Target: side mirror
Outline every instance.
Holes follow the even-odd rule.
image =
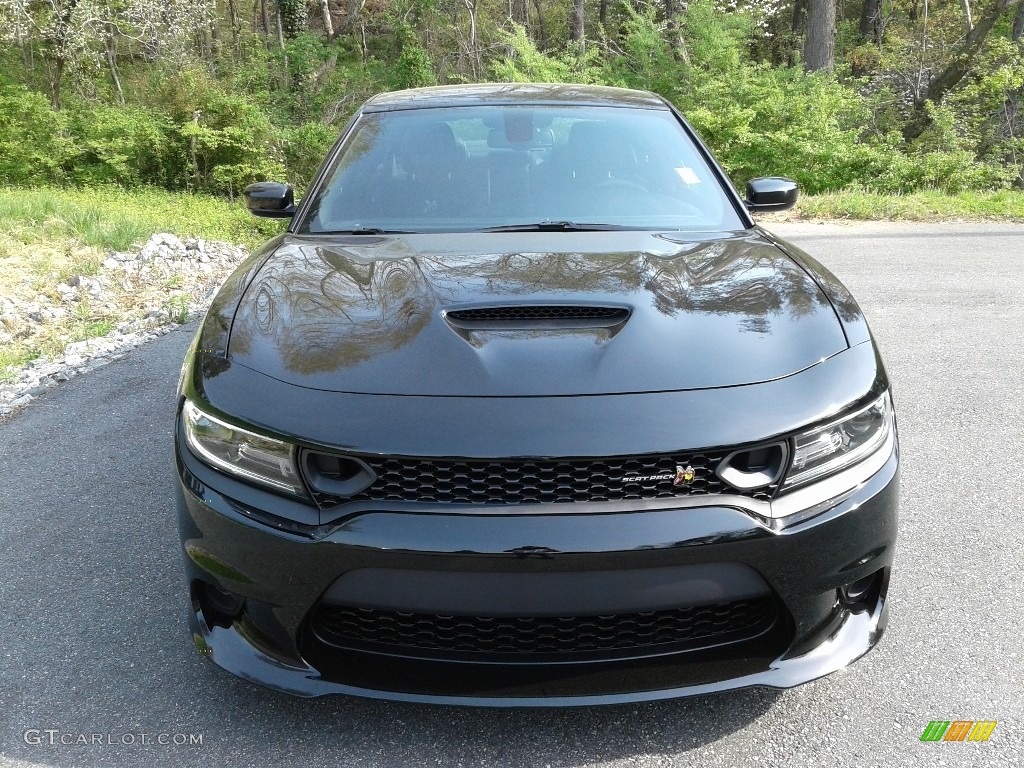
[[[292,189],[289,185],[275,182],[259,182],[248,185],[243,191],[245,205],[252,214],[258,217],[275,218],[289,218],[293,216],[297,208],[294,202],[294,194]]]
[[[787,210],[796,204],[798,197],[798,184],[793,180],[782,177],[762,177],[750,180],[747,185],[747,198],[744,202],[748,210],[754,213],[761,213]]]

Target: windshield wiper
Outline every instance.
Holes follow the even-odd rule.
[[[533,231],[548,232],[583,231],[609,231],[634,229],[631,227],[622,225],[595,223],[581,223],[569,221],[554,221],[546,220],[539,222],[508,225],[483,228],[475,231],[482,232],[524,232]]]

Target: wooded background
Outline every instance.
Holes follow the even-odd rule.
[[[485,81],[564,81],[651,89],[675,103],[702,134],[738,184],[755,175],[792,175],[810,192],[851,188],[898,193],[934,187],[948,192],[1021,186],[1024,157],[1024,0],[401,0],[0,0],[0,183],[11,185],[114,183],[233,194],[253,179],[287,179],[302,189],[347,119],[363,100],[378,91],[436,84]]]

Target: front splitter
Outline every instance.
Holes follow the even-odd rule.
[[[864,655],[878,643],[887,625],[888,613],[886,599],[881,597],[871,610],[846,611],[833,630],[814,648],[800,655],[777,657],[765,671],[711,683],[672,688],[623,693],[546,696],[475,696],[437,695],[355,687],[325,679],[309,664],[301,667],[260,650],[258,640],[247,638],[244,629],[235,625],[210,627],[199,612],[192,614],[192,627],[196,645],[219,666],[241,678],[299,697],[314,697],[338,694],[385,700],[473,707],[558,707],[625,704],[695,696],[751,687],[791,688],[843,669]]]

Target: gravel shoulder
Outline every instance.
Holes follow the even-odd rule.
[[[131,349],[166,334],[171,328],[203,312],[218,287],[248,252],[241,246],[199,239],[181,240],[172,234],[154,234],[143,247],[126,252],[111,252],[95,269],[94,274],[73,274],[62,279],[55,277],[45,289],[33,291],[40,281],[27,276],[20,280],[21,291],[8,290],[7,295],[0,294],[0,347],[47,348],[54,350],[7,371],[8,383],[0,383],[0,419],[28,404],[54,386],[122,358]]]

